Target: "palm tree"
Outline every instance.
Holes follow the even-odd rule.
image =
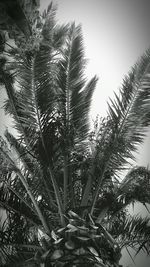
[[[21,262],[26,266],[84,266],[119,266],[122,247],[133,247],[138,253],[142,248],[148,253],[150,233],[149,219],[130,215],[126,207],[138,200],[144,204],[149,203],[150,187],[150,171],[143,167],[136,166],[128,171],[124,179],[120,179],[124,174],[139,144],[143,141],[147,130],[150,124],[150,80],[149,75],[150,49],[143,56],[124,79],[119,96],[115,94],[114,98],[108,105],[108,116],[96,121],[94,131],[90,132],[89,121],[89,112],[93,94],[97,81],[96,75],[88,83],[84,75],[85,63],[83,41],[81,27],[74,24],[59,26],[55,20],[55,8],[51,3],[47,10],[41,16],[41,24],[33,27],[30,39],[26,41],[24,48],[17,47],[6,50],[12,60],[8,60],[5,55],[0,59],[0,81],[5,87],[8,97],[5,103],[5,111],[14,119],[14,126],[17,132],[15,137],[7,130],[4,137],[0,138],[1,183],[0,206],[6,210],[6,219],[2,224],[0,231],[0,239],[1,265],[10,266],[21,266]]]
[[[33,32],[33,25],[35,22],[35,20],[38,25],[40,25],[40,18],[39,14],[38,9],[40,5],[40,1],[38,0],[33,0],[29,1],[25,0],[1,0],[0,3],[0,52],[1,52],[5,49],[5,45],[6,39],[11,38],[15,43],[18,47],[24,47],[25,44],[27,39],[30,38]]]
[[[1,16],[0,21],[0,28],[3,30],[7,30],[11,36],[12,37],[17,37],[14,35],[18,33],[16,32],[19,31],[28,39],[31,34],[31,27],[30,23],[34,21],[35,14],[39,5],[39,0],[32,1],[20,0],[21,1],[15,0],[1,0],[0,5],[0,12]],[[13,34],[14,32],[15,30],[15,34]]]

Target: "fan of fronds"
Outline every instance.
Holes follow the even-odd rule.
[[[18,47],[7,49],[7,54],[10,54],[11,60],[4,54],[0,61],[0,81],[5,87],[8,97],[5,103],[5,110],[13,119],[17,133],[14,137],[9,131],[5,131],[5,140],[1,137],[0,146],[1,176],[1,186],[0,205],[6,209],[11,219],[10,224],[7,230],[12,229],[12,239],[19,230],[16,226],[15,219],[25,228],[27,235],[22,237],[24,244],[30,239],[30,225],[39,230],[49,239],[45,246],[45,257],[41,251],[40,258],[44,260],[53,255],[49,250],[52,245],[54,253],[56,244],[51,243],[52,234],[55,229],[62,227],[68,231],[68,224],[72,224],[72,218],[68,218],[68,210],[73,210],[76,218],[75,223],[86,227],[86,238],[89,238],[95,250],[100,242],[95,237],[89,236],[91,224],[99,229],[103,237],[101,241],[106,244],[104,251],[100,251],[96,257],[103,257],[102,262],[96,263],[100,266],[109,265],[106,259],[107,247],[111,250],[112,255],[117,249],[117,255],[121,255],[115,241],[133,242],[141,248],[142,244],[145,248],[149,241],[147,221],[134,217],[130,219],[126,211],[127,206],[135,201],[139,201],[143,203],[149,203],[149,170],[141,167],[133,168],[122,181],[118,177],[123,174],[128,163],[134,159],[134,153],[143,141],[147,130],[150,124],[150,50],[137,62],[123,82],[119,95],[115,95],[114,100],[110,100],[108,106],[108,116],[96,122],[94,131],[90,134],[89,115],[92,98],[97,82],[96,75],[88,82],[84,74],[86,64],[81,26],[76,26],[75,23],[60,26],[56,23],[55,16],[56,10],[52,3],[40,18],[40,26],[36,22],[33,26],[31,38],[27,40],[24,47]],[[138,234],[144,239],[144,243],[135,241]],[[69,242],[70,235],[64,237],[65,242]],[[72,231],[71,238],[75,238],[76,231]],[[88,256],[95,260],[94,256],[88,251]],[[41,241],[30,245],[41,245]],[[81,249],[84,242],[80,243],[78,249]],[[118,266],[118,257],[114,266]],[[6,235],[9,239],[10,244],[11,236]],[[66,252],[66,248],[59,249]],[[123,227],[125,231],[123,236]]]

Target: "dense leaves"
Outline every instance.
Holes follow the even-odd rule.
[[[1,222],[0,237],[0,243],[1,263],[6,266],[13,266],[18,261],[20,265],[29,264],[51,266],[91,266],[118,267],[121,254],[121,249],[125,246],[136,246],[137,251],[143,249],[149,254],[149,219],[143,219],[129,215],[127,209],[129,204],[139,201],[145,205],[149,204],[150,188],[150,172],[147,168],[137,166],[127,172],[124,179],[122,179],[130,161],[134,158],[134,153],[143,140],[150,123],[149,107],[150,103],[150,81],[149,70],[150,54],[149,49],[137,63],[123,81],[119,96],[115,94],[114,100],[110,100],[108,106],[108,117],[95,120],[94,129],[90,133],[89,114],[93,94],[98,80],[96,76],[89,81],[85,77],[84,72],[86,64],[81,26],[76,26],[75,23],[60,26],[56,23],[55,16],[56,10],[51,3],[45,12],[36,18],[31,28],[31,35],[21,47],[10,47],[7,43],[6,48],[9,57],[2,55],[0,61],[0,82],[5,87],[8,97],[4,106],[5,110],[13,119],[16,135],[7,130],[4,137],[0,138],[0,205],[6,212],[6,220]]]

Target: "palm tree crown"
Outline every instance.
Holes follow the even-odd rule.
[[[124,246],[136,247],[137,251],[144,248],[148,253],[148,247],[150,235],[149,220],[128,214],[126,206],[138,200],[144,204],[149,203],[150,189],[150,171],[143,167],[135,167],[129,171],[123,180],[119,179],[120,174],[124,171],[137,149],[137,145],[142,143],[147,130],[150,124],[150,64],[150,51],[148,50],[124,79],[119,96],[115,94],[114,100],[110,100],[108,107],[108,116],[95,122],[95,129],[90,133],[89,120],[89,113],[93,94],[98,80],[95,75],[88,83],[84,73],[86,64],[81,27],[74,23],[60,26],[55,21],[55,8],[51,3],[48,8],[33,25],[31,37],[25,42],[24,47],[14,47],[7,49],[10,60],[5,57],[5,49],[0,59],[0,81],[5,87],[8,97],[5,103],[5,110],[13,119],[18,134],[14,136],[7,130],[4,138],[0,138],[1,187],[0,204],[7,212],[6,220],[0,230],[1,243],[0,247],[2,264],[8,262],[16,264],[16,259],[27,261],[32,258],[32,262],[41,264],[45,263],[45,266],[80,266],[84,264],[92,266],[119,266],[120,252]]]

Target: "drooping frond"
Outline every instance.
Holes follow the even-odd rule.
[[[0,206],[8,212],[8,214],[12,212],[24,217],[28,221],[32,223],[30,224],[36,225],[40,225],[40,222],[37,215],[30,202],[29,202],[25,199],[20,195],[19,194],[17,190],[13,189],[13,185],[12,188],[9,186],[7,186],[7,183],[4,183],[0,188]]]
[[[35,253],[35,251],[39,250],[40,252],[41,248],[38,241],[37,234],[37,229],[33,227],[32,226],[32,225],[25,220],[25,218],[19,215],[12,212],[8,214],[5,220],[0,219],[0,262],[1,266],[15,266],[20,263],[20,264],[31,257],[33,257]]]
[[[98,216],[97,221],[98,222],[102,221],[107,214],[111,214],[111,221],[119,214],[127,208],[132,202],[133,206],[135,202],[140,202],[145,205],[145,204],[149,204],[150,190],[150,186],[149,182],[150,178],[150,172],[147,168],[143,167],[136,167],[132,169],[131,170],[119,184],[118,186],[114,186],[110,188],[110,179],[108,185],[103,184],[103,186],[100,190],[99,195],[99,199],[97,203],[96,209],[100,211]]]
[[[13,116],[13,118],[15,122],[15,127],[20,134],[24,136],[24,141],[28,147],[30,142],[27,136],[25,120],[23,120],[21,112],[21,105],[22,95],[21,95],[16,91],[15,90],[14,85],[14,81],[12,78],[11,74],[10,74],[6,72],[2,69],[1,71],[3,84],[5,85],[6,90],[9,100],[7,100],[5,106],[5,110],[9,115]]]
[[[119,190],[116,190],[118,197],[119,201],[123,201],[123,203],[127,205],[131,203],[133,201],[138,201],[144,204],[146,203],[149,204],[150,190],[150,182],[149,184],[150,178],[150,171],[144,167],[135,167],[126,175],[124,179],[121,183],[118,189]]]
[[[49,208],[53,206],[54,202],[52,199],[53,198],[50,189],[49,183],[47,178],[44,174],[41,168],[39,168],[39,164],[38,159],[33,156],[32,154],[32,150],[30,151],[16,138],[7,130],[5,133],[5,136],[8,141],[10,145],[11,150],[13,150],[15,155],[16,161],[18,162],[19,166],[26,177],[27,180],[29,185],[32,189],[32,193],[33,191],[36,198],[40,195],[41,195],[43,199],[45,199],[49,207]],[[18,184],[13,183],[14,188],[19,192],[20,190],[21,185],[16,185]]]
[[[10,145],[11,149],[15,150],[17,159],[18,160],[22,163],[26,171],[27,171],[31,174],[33,174],[35,171],[35,167],[36,169],[36,175],[37,175],[39,171],[38,168],[37,159],[32,155],[32,151],[30,152],[22,143],[21,145],[21,140],[19,143],[19,140],[15,137],[7,130],[5,132],[5,136]]]
[[[23,174],[21,168],[20,169],[15,159],[15,158],[12,154],[3,138],[1,136],[0,143],[0,156],[2,164],[2,167],[4,164],[4,167],[7,166],[7,170],[10,170],[11,174],[11,175],[15,174],[15,179],[16,179],[20,180],[21,184],[24,188],[26,193],[30,199],[31,203],[32,203],[35,210],[39,217],[44,228],[46,232],[49,232],[49,227],[48,227],[44,217],[43,216],[39,206],[36,198],[35,198],[31,188],[29,186],[26,175]]]
[[[111,228],[111,233],[113,234],[117,233],[117,238],[119,242],[121,247],[129,247],[134,248],[138,253],[141,250],[145,250],[148,254],[149,252],[149,248],[148,250],[150,239],[150,222],[149,218],[144,218],[144,219],[138,216],[129,216],[119,221],[115,221],[115,218]]]

